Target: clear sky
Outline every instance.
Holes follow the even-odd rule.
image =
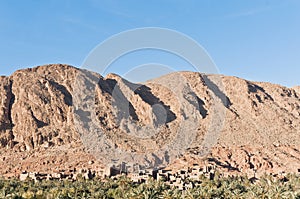
[[[241,77],[252,80],[273,82],[288,86],[300,85],[300,0],[197,0],[193,1],[159,0],[148,1],[114,0],[107,1],[85,0],[52,0],[46,1],[28,0],[24,1],[16,0],[0,0],[0,75],[8,75],[17,69],[52,63],[65,63],[80,67],[88,53],[97,45],[109,37],[122,31],[135,28],[148,27],[159,27],[173,29],[183,33],[193,38],[206,49],[215,62],[222,74]],[[176,57],[157,52],[136,52],[125,58],[118,60],[118,64],[127,67],[132,67],[143,63],[156,62],[168,65],[174,64],[174,68],[181,70],[189,69],[184,62]],[[121,73],[117,66],[110,72]]]

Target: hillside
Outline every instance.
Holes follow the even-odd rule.
[[[156,164],[158,160],[166,164],[171,162],[174,167],[195,162],[205,162],[207,157],[226,172],[252,173],[255,169],[258,173],[298,172],[300,168],[300,88],[289,88],[269,83],[253,82],[234,77],[218,75],[208,75],[192,72],[177,72],[139,84],[130,82],[115,74],[110,74],[104,77],[96,73],[80,70],[72,66],[56,64],[43,66],[17,71],[9,77],[0,77],[0,173],[7,176],[18,175],[22,170],[35,171],[49,171],[62,169],[95,167],[105,164],[109,158],[116,157],[111,151],[118,149],[126,152],[121,155],[125,162],[132,153],[137,154],[133,161],[146,161],[151,165]],[[99,134],[100,130],[109,142],[104,142]],[[172,152],[168,155],[164,154],[165,146]],[[138,154],[146,154],[146,160]],[[90,159],[95,162],[91,166]],[[177,157],[182,161],[177,161]]]

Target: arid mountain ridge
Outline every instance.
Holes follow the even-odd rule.
[[[207,155],[224,171],[231,172],[250,173],[254,171],[260,173],[298,172],[300,165],[300,87],[291,88],[269,83],[253,82],[234,77],[230,77],[219,75],[208,75],[192,72],[177,72],[139,84],[132,83],[112,73],[104,77],[96,73],[87,71],[83,73],[86,77],[85,82],[95,78],[99,80],[95,88],[94,113],[100,129],[113,141],[116,147],[135,152],[143,152],[164,146],[174,138],[174,132],[184,124],[187,131],[196,129],[196,134],[188,149],[188,153],[180,158],[188,163],[201,162],[203,158],[199,158],[207,132],[220,131],[211,142],[211,149]],[[59,64],[53,64],[17,71],[9,77],[0,77],[0,170],[2,175],[18,175],[22,170],[37,171],[45,171],[82,167],[91,167],[88,160],[95,160],[94,166],[102,163],[94,153],[89,153],[80,133],[76,127],[76,112],[74,104],[80,96],[77,89],[76,84],[81,81],[77,76],[81,73],[79,69],[71,66]],[[157,134],[141,142],[136,138],[131,137],[128,132],[138,132],[146,126],[158,130]],[[128,113],[119,105],[126,101],[130,107]],[[212,121],[224,120],[221,126],[215,125]],[[165,113],[165,121],[161,119],[160,113]],[[119,93],[114,96],[115,87]],[[89,152],[94,150],[92,143]],[[155,112],[163,108],[163,112]],[[196,128],[192,128],[191,124],[195,124]],[[134,121],[132,126],[129,121]],[[216,98],[219,103],[215,103]]]

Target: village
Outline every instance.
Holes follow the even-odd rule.
[[[66,171],[62,170],[58,172],[52,173],[27,172],[25,171],[21,173],[19,178],[21,181],[30,180],[34,180],[35,182],[43,180],[66,180],[75,181],[81,179],[87,180],[96,178],[101,179],[110,178],[117,179],[125,175],[135,183],[147,183],[149,179],[153,179],[158,181],[162,181],[171,186],[171,187],[175,187],[180,190],[184,190],[192,188],[198,184],[201,176],[204,176],[210,179],[213,179],[215,174],[216,169],[215,165],[211,164],[202,167],[197,164],[193,164],[191,167],[183,168],[179,170],[174,170],[165,168],[155,169],[143,169],[138,165],[128,166],[124,163],[122,163],[117,166],[114,165],[106,167],[102,167],[96,170],[86,169],[80,169],[78,170],[74,169]]]
[[[82,179],[86,180],[95,179],[107,179],[105,178],[117,179],[124,176],[128,177],[132,182],[140,184],[143,183],[147,183],[150,179],[163,182],[170,186],[175,188],[179,190],[184,190],[191,189],[200,184],[201,184],[201,177],[207,178],[211,180],[214,179],[217,169],[217,165],[213,162],[208,162],[206,165],[202,166],[198,164],[194,164],[188,167],[179,169],[162,168],[154,169],[147,169],[143,168],[139,165],[128,165],[124,162],[117,165],[112,165],[105,167],[99,167],[96,169],[82,169],[76,170],[75,168],[67,171],[61,170],[58,172],[51,173],[27,172],[25,171],[20,174],[20,181],[30,180],[34,180],[35,182],[43,180],[67,180],[74,181]],[[248,175],[250,181],[254,183],[260,179],[256,177],[254,170],[253,174]],[[278,179],[285,179],[285,172],[277,174],[273,174],[272,176]],[[219,175],[223,177],[234,176],[238,173],[235,172],[230,173],[219,173]],[[298,173],[299,175],[300,170],[299,168]]]

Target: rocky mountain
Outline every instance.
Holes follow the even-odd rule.
[[[177,72],[142,83],[132,83],[115,74],[110,74],[105,77],[93,72],[83,70],[67,65],[55,64],[17,71],[9,77],[0,77],[0,162],[0,171],[3,176],[17,175],[23,170],[46,171],[73,168],[92,167],[88,163],[91,159],[95,162],[92,166],[105,164],[108,158],[122,157],[125,161],[135,155],[132,160],[160,163],[184,164],[204,162],[208,158],[226,172],[250,173],[254,171],[260,173],[298,172],[300,168],[300,88],[289,88],[269,83],[253,82],[234,77],[218,75],[209,75],[192,72]]]

